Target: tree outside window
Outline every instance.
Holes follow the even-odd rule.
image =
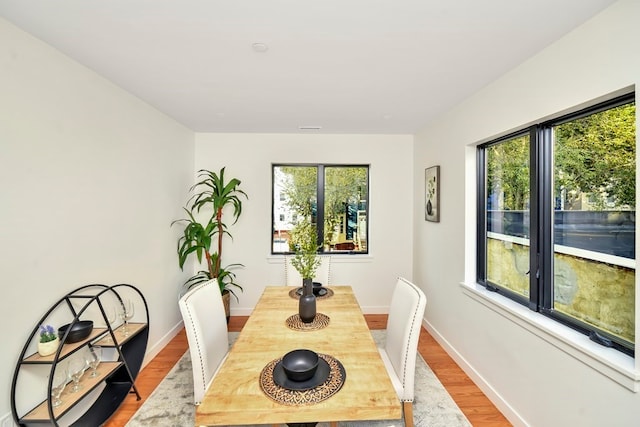
[[[318,247],[321,252],[367,253],[368,249],[367,233],[368,229],[368,166],[354,165],[273,165],[273,194],[284,194],[284,200],[273,200],[273,218],[279,218],[279,221],[274,221],[272,233],[272,242],[287,240],[288,251],[276,250],[275,244],[272,245],[272,253],[294,252],[297,245],[311,234],[318,243]]]

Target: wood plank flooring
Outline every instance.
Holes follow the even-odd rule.
[[[506,419],[462,370],[448,355],[429,333],[423,328],[421,332],[418,348],[419,352],[474,427],[507,427],[512,426]],[[136,386],[142,397],[139,402],[133,393],[128,396],[118,410],[104,426],[109,427],[120,427],[124,426],[180,358],[188,348],[188,343],[183,329],[140,373],[136,381]],[[384,329],[386,325],[386,315],[365,315],[368,324],[370,329]],[[240,331],[247,320],[247,316],[232,316],[229,323],[229,331]]]

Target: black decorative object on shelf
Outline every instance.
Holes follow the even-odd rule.
[[[58,335],[61,340],[65,335],[66,331],[70,328],[70,330],[66,337],[65,343],[73,343],[81,341],[87,338],[91,333],[93,329],[93,321],[89,320],[85,320],[81,321],[78,321],[72,324],[71,323],[61,326],[58,330]]]
[[[134,382],[140,370],[147,346],[149,330],[149,314],[146,300],[138,289],[128,284],[112,285],[92,284],[77,288],[57,301],[39,320],[25,344],[18,359],[11,386],[11,409],[14,422],[20,426],[50,425],[57,426],[61,424],[75,426],[102,425],[116,410],[130,392],[141,398]],[[61,361],[65,364],[83,354],[89,346],[99,346],[109,354],[108,360],[101,360],[96,377],[81,378],[84,387],[77,393],[62,392],[62,402],[58,401],[56,395],[51,396],[57,366]],[[38,339],[39,326],[53,324],[52,319],[65,324],[59,328],[60,345],[54,353],[44,356],[37,352],[28,353]],[[129,324],[129,331],[126,335],[120,326],[114,327],[118,319],[116,313],[128,298],[134,298],[143,310],[139,310],[138,320],[144,318],[144,322]],[[41,375],[43,389],[33,389],[34,373],[36,379]],[[32,393],[28,396],[23,395],[25,382],[30,384]],[[41,397],[41,403],[33,407],[33,393]],[[86,411],[70,411],[80,403]],[[46,368],[46,375],[42,373],[42,367]]]

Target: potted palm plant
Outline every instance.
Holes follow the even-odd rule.
[[[223,238],[225,234],[232,237],[223,219],[225,206],[233,207],[233,224],[235,224],[242,212],[242,201],[239,196],[248,197],[244,191],[239,188],[241,181],[234,177],[225,183],[224,167],[217,173],[202,169],[198,173],[199,181],[189,189],[193,194],[189,199],[190,206],[183,208],[188,217],[173,221],[171,225],[180,224],[184,226],[183,235],[179,238],[177,250],[179,265],[181,269],[192,254],[196,255],[198,262],[202,263],[204,257],[206,269],[199,271],[185,282],[184,287],[188,289],[196,284],[216,278],[223,298],[227,317],[229,319],[229,300],[231,293],[237,299],[236,289],[242,291],[242,286],[235,282],[236,276],[232,269],[239,267],[243,264],[232,264],[222,267]],[[201,216],[201,210],[208,215],[206,222],[199,222],[196,216]],[[211,250],[212,243],[216,243],[215,250]]]

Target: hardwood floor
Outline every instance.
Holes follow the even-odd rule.
[[[421,332],[418,348],[419,352],[474,427],[507,427],[511,425],[506,419],[462,370],[448,355],[429,333],[423,328]],[[128,396],[118,410],[104,426],[108,427],[123,427],[136,412],[159,383],[189,347],[184,329],[140,372],[135,383],[142,398],[139,402],[133,393]],[[386,315],[365,315],[366,319],[370,329],[384,329],[386,325]],[[232,316],[229,323],[229,331],[240,331],[247,320],[247,316]]]

